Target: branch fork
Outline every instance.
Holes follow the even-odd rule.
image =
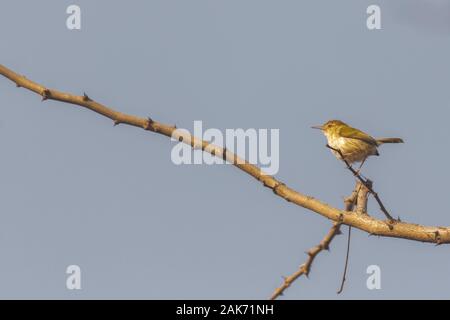
[[[306,252],[308,258],[306,262],[300,265],[297,271],[290,276],[283,276],[283,282],[280,287],[276,288],[269,299],[274,300],[283,295],[286,289],[290,287],[298,278],[304,275],[308,278],[311,266],[316,256],[323,250],[330,251],[330,244],[336,235],[342,234],[340,228],[343,222],[342,220],[338,222],[335,222],[327,234],[320,243]],[[353,212],[358,215],[367,214],[366,210],[367,206],[367,197],[369,190],[358,180],[350,196],[346,197],[344,200],[345,212]],[[343,279],[338,293],[342,292],[345,279],[345,273],[347,269],[348,254],[347,256]],[[354,210],[355,206],[362,211]],[[341,215],[342,219],[343,221],[343,215]]]
[[[393,229],[393,224],[396,222],[389,213],[382,202],[378,195],[373,189],[372,187],[373,183],[369,179],[365,179],[360,175],[359,171],[355,170],[344,157],[341,151],[341,150],[334,148],[327,144],[326,147],[334,151],[338,152],[342,160],[346,165],[346,166],[353,174],[369,191],[372,194],[379,205],[381,210],[389,220],[388,226],[392,231]]]

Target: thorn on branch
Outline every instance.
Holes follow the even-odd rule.
[[[305,267],[304,269],[304,273],[307,279],[309,279],[309,269],[308,271]]]
[[[44,89],[41,95],[42,95],[42,101],[44,101],[48,99],[51,95],[51,93],[49,89]]]
[[[88,102],[88,101],[92,101],[88,95],[84,92],[83,95],[83,101]]]
[[[121,121],[120,121],[116,119],[115,121],[114,119],[114,126],[118,126],[117,125],[121,124]]]
[[[397,222],[394,220],[389,220],[388,219],[387,224],[391,232],[394,228],[394,224]]]
[[[149,117],[148,117],[146,125],[145,125],[144,129],[149,131],[156,132],[156,129],[154,125],[154,121]]]
[[[442,240],[440,234],[438,230],[435,231],[435,236],[436,246],[440,245],[442,244]]]
[[[275,194],[278,194],[278,191],[277,191],[279,187],[284,186],[285,186],[285,184],[281,182],[279,182],[272,188],[274,189],[272,189]]]
[[[268,183],[267,183],[265,178],[264,180],[264,176],[260,175],[258,178],[258,180],[262,183],[264,187],[270,187]]]

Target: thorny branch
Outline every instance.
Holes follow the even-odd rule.
[[[339,222],[335,222],[327,234],[318,245],[312,248],[307,252],[308,256],[307,260],[304,264],[300,265],[299,269],[291,275],[283,278],[283,282],[281,286],[276,289],[271,296],[270,299],[273,300],[277,299],[279,296],[283,295],[285,290],[291,286],[291,284],[301,276],[304,275],[308,277],[312,264],[315,258],[321,251],[325,250],[329,250],[329,245],[330,243],[336,235],[341,233],[340,229],[341,223]]]
[[[297,271],[291,275],[287,277],[283,277],[284,281],[280,287],[276,288],[270,298],[272,301],[283,295],[285,290],[291,286],[291,284],[301,276],[304,275],[308,277],[310,270],[312,264],[317,254],[324,250],[329,250],[329,246],[331,242],[335,236],[341,234],[340,228],[341,226],[341,222],[335,222],[327,234],[318,245],[314,247],[307,252],[308,256],[307,260],[304,264],[300,265]],[[350,196],[344,199],[345,211],[353,211],[355,204],[357,204],[357,200],[361,189],[360,183],[357,183],[353,191]],[[345,280],[343,280],[341,286],[341,291]],[[345,279],[345,273],[343,278]],[[346,264],[347,267],[347,261]]]
[[[22,87],[41,95],[44,100],[55,100],[81,106],[100,114],[113,120],[114,125],[126,124],[171,137],[216,156],[220,156],[259,181],[265,186],[272,189],[274,193],[288,201],[315,212],[334,221],[340,221],[344,224],[351,226],[375,235],[408,239],[439,244],[450,243],[450,227],[434,227],[396,221],[395,228],[388,227],[384,221],[376,219],[368,215],[357,215],[334,208],[314,198],[295,191],[273,177],[264,173],[260,168],[247,162],[226,149],[196,138],[179,130],[174,126],[164,124],[154,121],[150,118],[143,118],[118,112],[93,100],[85,94],[80,96],[49,89],[16,73],[0,64],[0,74],[14,82],[18,87]]]
[[[256,179],[266,187],[271,189],[275,195],[306,209],[319,214],[335,222],[332,228],[320,245],[310,250],[309,257],[302,270],[292,276],[291,280],[286,280],[285,284],[290,284],[301,275],[308,273],[314,258],[319,252],[326,248],[339,230],[340,225],[344,224],[361,230],[373,235],[407,239],[417,241],[439,244],[450,243],[450,227],[432,226],[426,226],[398,221],[394,221],[382,204],[378,196],[363,178],[358,178],[367,188],[368,192],[372,193],[389,220],[388,222],[374,218],[368,214],[356,214],[347,207],[343,210],[335,208],[319,200],[290,188],[280,181],[265,173],[258,167],[241,158],[226,149],[195,137],[184,131],[178,130],[176,126],[168,125],[155,121],[150,118],[143,118],[116,111],[95,101],[85,93],[81,95],[74,95],[45,87],[20,75],[0,64],[0,74],[15,83],[18,87],[22,87],[36,93],[41,96],[43,101],[48,100],[54,100],[76,105],[86,108],[112,120],[114,125],[125,124],[170,137],[187,144],[192,147],[222,158]]]

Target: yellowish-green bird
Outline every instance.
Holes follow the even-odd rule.
[[[359,171],[367,158],[373,155],[377,156],[379,155],[377,147],[385,143],[403,143],[404,141],[400,138],[383,138],[375,139],[366,133],[358,129],[354,128],[339,120],[331,120],[320,126],[313,126],[312,128],[321,130],[326,137],[332,153],[341,161],[343,157],[349,164],[356,162],[361,162],[358,171]]]

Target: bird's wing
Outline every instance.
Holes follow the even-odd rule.
[[[338,133],[343,137],[348,138],[360,140],[365,142],[371,145],[377,146],[377,141],[369,135],[355,128],[345,126],[341,128],[340,128]]]

